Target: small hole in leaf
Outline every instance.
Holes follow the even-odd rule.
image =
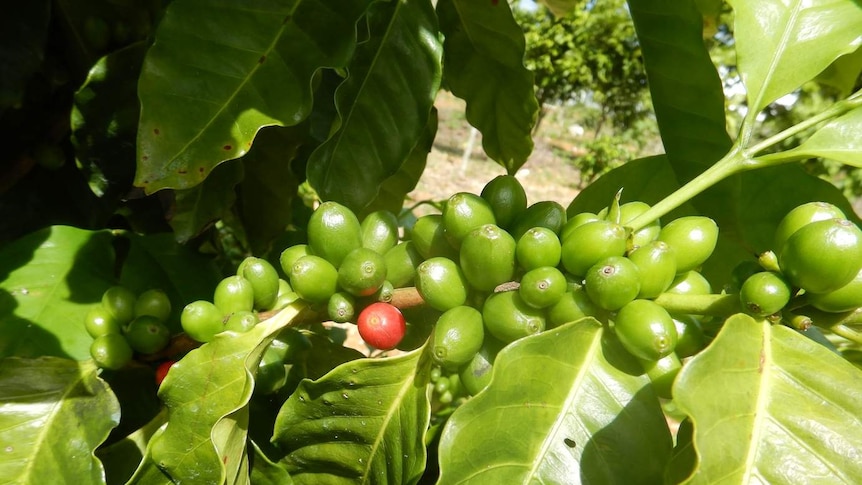
[[[576,447],[576,442],[573,440],[565,437],[564,442],[568,447],[572,448]]]
[[[266,56],[261,56],[258,61],[259,64],[263,64],[265,62],[266,58]]]
[[[177,173],[182,174],[186,174],[187,172],[187,170],[185,169],[179,169],[178,168]]]
[[[142,161],[146,161],[150,158],[149,157],[145,155],[143,156],[142,157]]]
[[[230,145],[224,145],[223,148],[225,151],[228,151],[232,149],[232,146]]]
[[[153,131],[153,132],[155,135],[159,135],[160,134],[160,130],[157,128],[156,127]]]

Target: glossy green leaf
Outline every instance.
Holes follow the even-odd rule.
[[[382,182],[376,197],[365,209],[363,213],[369,213],[379,210],[387,210],[396,215],[401,212],[407,194],[414,190],[426,166],[427,159],[430,152],[436,135],[438,124],[437,108],[432,108],[426,127],[421,137],[416,144],[397,172]]]
[[[533,148],[531,132],[537,118],[539,107],[534,92],[533,75],[524,65],[525,42],[523,33],[513,17],[507,2],[460,0],[441,0],[436,4],[441,30],[444,35],[444,86],[466,101],[466,119],[482,133],[482,142],[485,153],[512,174],[525,163]]]
[[[78,165],[89,181],[90,188],[97,196],[117,200],[126,195],[134,177],[135,167],[135,146],[129,141],[135,138],[140,110],[136,85],[148,44],[140,42],[101,58],[89,71],[86,81],[75,94],[71,116],[72,142],[75,147],[75,155]]]
[[[27,82],[39,67],[44,57],[44,48],[48,33],[51,15],[51,2],[47,0],[39,0],[22,4],[17,8],[8,10],[0,19],[0,69],[4,74],[0,79],[0,114],[8,107],[21,103]]]
[[[100,301],[103,292],[113,284],[114,252],[111,244],[112,236],[109,231],[93,232],[66,226],[52,226],[27,235],[0,249],[0,357],[16,355],[21,357],[56,356],[81,360],[88,359],[92,339],[84,329],[83,320],[91,305]]]
[[[119,421],[119,404],[110,389],[98,376],[98,368],[90,361],[79,362],[49,357],[35,359],[6,358],[0,361],[0,483],[36,484],[57,483],[58,478],[67,483],[96,484],[105,482],[103,465],[94,457],[94,451],[106,438]]]
[[[287,2],[222,0],[217,2],[201,0],[180,0],[170,3],[159,25],[155,42],[147,54],[138,86],[141,103],[141,120],[138,132],[138,169],[134,183],[151,193],[163,188],[188,188],[201,182],[214,167],[223,161],[240,157],[248,151],[260,127],[271,125],[290,126],[302,121],[312,108],[311,80],[314,73],[323,67],[344,68],[356,46],[356,23],[371,2],[367,0],[294,0]]]
[[[694,446],[701,461],[690,483],[857,483],[862,474],[859,452],[862,446],[862,371],[824,347],[788,328],[753,319],[741,314],[729,318],[712,344],[684,367],[677,379],[674,390],[675,399],[680,409],[689,415],[694,425]]]
[[[859,77],[862,72],[862,47],[853,52],[840,56],[834,62],[818,75],[816,79],[819,83],[827,85],[836,89],[840,96],[848,96],[853,90]]]
[[[862,141],[859,137],[860,129],[862,129],[862,108],[856,108],[848,113],[826,124],[797,147],[784,154],[789,155],[794,154],[807,157],[820,157],[834,160],[857,167],[862,167]]]
[[[132,478],[131,483],[147,484],[161,472],[177,483],[225,483],[234,483],[247,458],[245,450],[248,421],[248,405],[254,386],[253,378],[265,348],[280,330],[290,323],[303,307],[292,305],[243,334],[228,332],[220,334],[213,340],[190,352],[174,365],[159,389],[159,395],[168,410],[168,421],[164,431],[150,441],[147,456]]]
[[[424,132],[428,122],[428,115],[440,85],[442,46],[437,34],[438,30],[435,13],[429,0],[396,0],[376,3],[368,11],[369,39],[359,44],[347,70],[349,75],[336,91],[336,105],[339,115],[332,134],[311,156],[307,169],[309,181],[323,200],[334,200],[360,212],[374,200],[382,182],[397,173]],[[346,173],[351,175],[351,184],[344,184]]]
[[[671,437],[657,398],[645,376],[630,373],[639,367],[612,337],[606,336],[598,322],[589,318],[517,341],[497,354],[490,386],[456,410],[446,424],[440,443],[440,484],[465,483],[487,484],[556,483],[579,484],[605,483],[648,484],[661,483],[664,467],[671,454]]]
[[[183,244],[196,236],[210,224],[219,219],[233,206],[236,198],[235,187],[243,179],[243,166],[239,161],[233,160],[217,166],[203,182],[191,188],[175,191],[175,200],[174,209],[170,221],[176,240]]]
[[[285,469],[278,464],[272,461],[264,454],[256,443],[250,441],[250,446],[253,452],[252,466],[250,475],[251,483],[258,485],[292,485],[293,481]]]
[[[734,9],[734,34],[739,70],[747,90],[749,116],[754,116],[769,104],[782,96],[791,92],[822,71],[841,55],[853,52],[862,42],[859,27],[862,22],[862,9],[854,0],[767,0],[754,2],[743,0],[729,0]]]
[[[273,442],[287,453],[281,461],[297,484],[339,484],[372,483],[411,484],[417,481],[425,469],[426,461],[424,434],[430,419],[430,405],[426,389],[430,362],[420,349],[401,356],[381,359],[360,359],[340,365],[316,381],[304,380],[283,406],[276,421]]]
[[[245,177],[238,187],[238,200],[237,206],[249,244],[254,254],[265,254],[273,240],[282,233],[290,221],[292,205],[297,198],[297,189],[299,182],[291,169],[291,163],[302,140],[291,128],[270,127],[262,130],[258,135],[252,148],[241,160]]]
[[[682,183],[691,179],[727,153],[732,142],[726,131],[724,95],[720,79],[702,39],[702,16],[696,9],[693,2],[672,0],[630,0],[628,4],[642,50],[653,104],[663,144],[668,158]]]

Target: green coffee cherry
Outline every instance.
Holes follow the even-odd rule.
[[[85,317],[84,324],[87,333],[94,339],[104,335],[121,333],[121,326],[114,316],[100,304],[97,304],[92,306]]]
[[[604,313],[604,310],[599,307],[591,300],[582,287],[568,291],[561,297],[559,301],[548,309],[548,314],[547,318],[549,327],[555,327],[587,317],[598,317]]]
[[[120,286],[114,286],[105,291],[102,297],[102,305],[117,321],[121,326],[126,324],[134,318],[134,309],[137,298],[135,294],[127,288]]]
[[[862,306],[862,268],[852,281],[845,285],[837,289],[827,293],[813,293],[807,294],[808,303],[812,306],[823,311],[835,313],[853,310]]]
[[[357,248],[349,253],[344,259],[338,270],[338,285],[348,292],[356,296],[370,296],[378,290],[386,279],[387,271],[385,261],[382,255],[368,248]]]
[[[281,253],[279,263],[285,275],[289,276],[292,270],[294,264],[300,257],[313,254],[310,247],[305,244],[299,244],[287,248]]]
[[[473,230],[486,224],[496,224],[496,220],[492,209],[488,202],[477,195],[465,192],[455,194],[449,198],[443,210],[442,218],[446,238],[454,248],[460,248],[462,240]]]
[[[527,197],[524,189],[520,182],[513,176],[509,175],[499,175],[486,184],[480,195],[491,207],[494,214],[497,225],[502,228],[508,228],[524,211],[527,207]]]
[[[675,353],[680,359],[694,355],[699,352],[705,347],[706,341],[702,325],[698,317],[691,315],[672,315],[677,333],[678,339],[675,349]]]
[[[566,270],[574,275],[583,276],[596,263],[608,257],[615,256],[623,256],[626,251],[626,231],[621,225],[601,220],[586,223],[573,229],[567,238],[562,241],[562,263]]]
[[[393,287],[398,288],[409,286],[413,283],[416,273],[416,269],[423,260],[422,255],[416,250],[414,241],[406,241],[400,243],[388,251],[384,256],[384,260],[387,270],[387,279],[392,283]]]
[[[563,241],[570,237],[571,233],[575,228],[590,222],[601,220],[604,220],[597,215],[589,212],[584,212],[567,219],[567,220],[560,232],[560,240]]]
[[[678,356],[674,353],[672,353],[656,361],[643,361],[645,369],[654,390],[659,397],[666,399],[672,399],[672,387],[676,377],[681,369],[682,366]]]
[[[411,239],[417,252],[425,259],[429,259],[435,257],[444,257],[454,260],[458,260],[458,251],[451,245],[446,237],[443,222],[443,216],[440,214],[429,214],[419,217],[416,221],[411,231]]]
[[[251,284],[253,291],[254,308],[260,310],[270,310],[275,303],[278,295],[279,287],[279,279],[277,271],[269,262],[262,258],[248,257],[241,264],[238,270],[237,274],[243,277]]]
[[[589,269],[585,277],[585,287],[587,294],[593,302],[603,309],[613,311],[620,309],[636,298],[639,293],[641,276],[637,266],[629,259],[619,256],[613,256],[599,262]]]
[[[339,274],[335,267],[327,260],[318,256],[309,255],[299,258],[293,265],[290,275],[290,284],[294,291],[303,299],[312,303],[322,303],[327,301],[337,290]]]
[[[488,331],[496,338],[505,343],[511,342],[524,337],[538,333],[544,330],[546,325],[546,320],[543,311],[531,307],[525,303],[516,291],[507,291],[493,294],[486,299],[482,309],[483,320]]]
[[[215,290],[213,298],[213,302],[218,309],[225,315],[240,311],[252,311],[254,304],[254,291],[250,282],[241,276],[233,275],[225,278],[218,284]]]
[[[536,227],[544,227],[552,230],[555,234],[559,235],[567,220],[566,210],[558,203],[554,201],[540,201],[529,206],[514,222],[510,231],[513,238],[517,241],[530,229]]]
[[[307,225],[308,237],[308,244],[314,254],[328,261],[336,268],[340,266],[344,258],[353,250],[361,247],[362,243],[360,223],[355,214],[348,208],[334,201],[328,201],[322,203],[312,214]]]
[[[493,224],[486,224],[473,230],[464,237],[462,241],[459,260],[464,275],[472,287],[482,291],[490,291],[502,283],[509,281],[513,278],[515,269],[515,258],[516,244],[514,239],[504,230]]]
[[[482,315],[478,310],[467,306],[459,306],[450,309],[443,313],[438,320],[435,328],[432,342],[431,355],[435,362],[445,368],[454,369],[470,361],[477,353],[481,349],[484,337],[484,329]]]
[[[382,210],[370,213],[363,219],[360,226],[362,243],[362,247],[375,251],[381,255],[383,255],[397,244],[399,238],[397,217],[389,211]]]
[[[171,310],[171,303],[169,298],[163,290],[157,289],[150,289],[140,294],[137,298],[135,303],[134,312],[135,317],[147,315],[156,317],[159,321],[163,322],[167,321],[170,316]]]
[[[619,206],[618,216],[618,220],[612,220],[609,216],[609,212],[607,208],[600,212],[598,216],[624,226],[651,208],[649,205],[640,201],[632,201]],[[631,235],[632,243],[635,248],[643,246],[657,239],[661,230],[660,221],[655,219],[648,225],[635,232]]]
[[[706,295],[711,294],[711,286],[708,280],[700,273],[696,271],[689,271],[677,275],[670,287],[666,292],[671,294],[692,295]]]
[[[519,265],[524,269],[528,271],[539,267],[548,266],[555,267],[559,265],[561,256],[562,248],[559,238],[553,230],[545,227],[535,227],[526,231],[521,238],[517,240],[516,249],[516,258]]]
[[[853,223],[845,219],[830,219],[809,223],[792,234],[782,247],[779,258],[780,268],[791,284],[812,293],[827,293],[838,289],[852,281],[862,267],[862,231]]]
[[[334,293],[329,299],[327,305],[327,312],[330,319],[337,323],[343,323],[352,321],[356,314],[356,306],[355,299],[352,294],[343,291]]]
[[[90,349],[90,355],[98,367],[111,370],[117,370],[126,366],[132,359],[133,352],[127,341],[121,334],[116,333],[112,333],[95,338],[91,344]]]
[[[567,282],[565,276],[555,267],[546,266],[533,269],[524,274],[521,279],[518,291],[523,301],[533,308],[544,308],[549,307],[557,303],[563,296],[568,288]]]
[[[233,313],[229,316],[224,326],[224,331],[231,331],[239,333],[244,333],[255,327],[259,322],[259,318],[256,313],[249,311],[241,311]]]
[[[451,260],[441,257],[436,257],[427,260],[419,265],[415,282],[417,290],[428,305],[437,310],[444,311],[457,306],[464,305],[467,299],[467,291],[468,283],[461,269]]]
[[[666,310],[651,300],[641,300],[632,301],[620,309],[614,321],[614,330],[621,343],[631,354],[640,359],[648,361],[657,361],[673,352],[678,338],[673,320]]]
[[[224,330],[223,316],[223,312],[216,307],[213,303],[205,300],[199,300],[186,305],[181,314],[181,324],[184,332],[193,339],[199,342],[208,342],[212,340],[214,336]]]
[[[739,294],[741,303],[744,310],[753,316],[764,317],[777,313],[786,306],[793,294],[789,284],[780,274],[772,272],[760,272],[751,276],[743,283]]]
[[[838,207],[826,202],[809,202],[796,207],[785,215],[780,222],[775,232],[772,249],[778,256],[784,244],[791,235],[804,226],[813,222],[832,219],[846,219],[845,214]]]
[[[159,318],[149,315],[143,315],[136,318],[130,323],[126,332],[126,337],[132,349],[141,354],[151,354],[157,352],[165,347],[170,340],[170,331],[162,322]]]
[[[471,360],[465,365],[461,369],[459,373],[460,382],[470,395],[475,395],[487,387],[491,380],[493,364],[499,351],[504,347],[504,344],[490,335],[486,335],[481,348]]]
[[[676,259],[670,247],[664,241],[650,241],[634,250],[628,257],[638,268],[640,276],[640,290],[637,297],[647,299],[654,298],[669,289],[676,276]]]
[[[681,273],[699,268],[709,257],[714,250],[718,239],[718,227],[712,219],[701,216],[686,216],[672,221],[661,229],[658,239],[667,243],[674,252],[677,263],[677,271]]]

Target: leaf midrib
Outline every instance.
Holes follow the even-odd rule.
[[[777,47],[775,54],[771,59],[762,84],[761,84],[756,101],[753,105],[759,109],[751,111],[755,113],[751,116],[756,116],[766,106],[761,106],[765,95],[766,89],[769,85],[773,76],[776,71],[776,67],[779,62],[784,56],[791,30],[794,30],[798,22],[802,8],[802,2],[798,0],[790,11],[789,19],[783,32]]]

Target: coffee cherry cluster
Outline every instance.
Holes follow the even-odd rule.
[[[212,300],[199,300],[186,305],[181,314],[181,326],[188,336],[200,342],[208,342],[221,332],[228,331],[243,333],[254,327],[259,321],[258,312],[279,309],[294,301],[298,298],[286,280],[280,278],[275,268],[266,260],[255,257],[247,257],[239,266],[236,274],[226,277],[216,286]]]
[[[744,310],[754,316],[778,320],[792,316],[794,312],[807,313],[806,307],[829,313],[838,313],[852,311],[862,306],[862,232],[837,206],[824,202],[810,202],[794,208],[781,220],[774,237],[773,250],[760,255],[758,266],[748,263],[737,268],[737,281],[741,281],[739,293]]]
[[[165,323],[171,315],[171,303],[167,295],[161,289],[151,289],[137,295],[129,289],[122,286],[115,286],[108,289],[103,295],[101,301],[89,310],[84,321],[85,329],[93,339],[90,349],[91,357],[99,367],[114,370],[122,368],[130,362],[135,352],[142,354],[153,354],[165,348],[170,341],[171,333]]]

